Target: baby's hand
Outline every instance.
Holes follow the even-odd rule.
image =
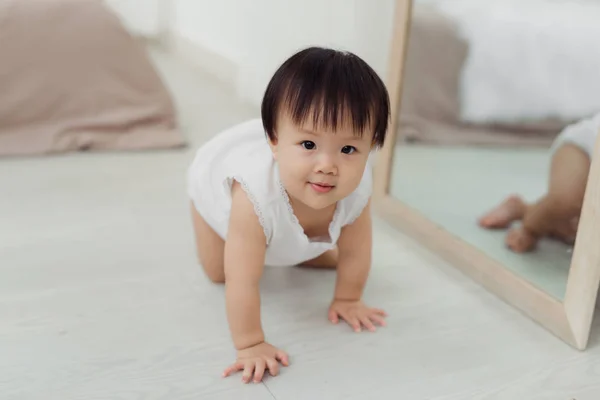
[[[388,315],[383,310],[374,308],[369,308],[360,301],[334,300],[330,306],[328,315],[331,322],[337,324],[340,317],[348,323],[353,328],[355,332],[361,332],[361,324],[370,331],[375,331],[375,322],[381,326],[385,326],[385,322],[384,317]]]
[[[279,362],[285,366],[289,365],[288,355],[284,352],[265,342],[253,346],[242,350],[237,351],[237,361],[226,369],[223,373],[224,378],[236,372],[243,370],[242,381],[245,383],[251,382],[253,376],[256,383],[261,382],[267,368],[271,375],[276,376],[279,372]]]

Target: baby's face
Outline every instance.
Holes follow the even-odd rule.
[[[274,156],[278,163],[282,182],[292,201],[298,201],[311,208],[320,210],[333,205],[353,192],[361,181],[372,146],[372,133],[368,130],[361,137],[354,133],[349,123],[338,126],[335,132],[324,130],[308,121],[302,126],[297,126],[287,115],[282,115],[278,121],[277,142],[271,144]]]

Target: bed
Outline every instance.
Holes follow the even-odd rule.
[[[560,2],[549,0],[531,0],[525,3],[512,0],[491,0],[484,2],[478,0],[422,1],[414,2],[405,69],[405,75],[398,129],[405,142],[454,145],[548,146],[564,126],[600,111],[600,80],[596,77],[600,66],[600,44],[595,39],[600,33],[596,18],[600,13],[600,4],[587,1]],[[576,21],[577,29],[568,28]]]
[[[32,156],[88,150],[112,151],[174,148],[185,147],[185,141],[177,125],[176,113],[169,93],[147,56],[143,45],[130,35],[113,12],[100,0],[63,0],[41,1],[4,0],[0,6],[0,51],[2,58],[0,71],[0,156]]]

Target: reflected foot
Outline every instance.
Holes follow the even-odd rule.
[[[536,237],[532,234],[527,231],[522,227],[518,227],[509,231],[506,237],[506,245],[513,251],[517,253],[524,253],[530,251],[534,249],[538,241]]]
[[[498,206],[483,216],[479,220],[479,225],[488,229],[505,229],[514,221],[522,219],[526,209],[526,204],[519,196],[513,195],[506,199]]]

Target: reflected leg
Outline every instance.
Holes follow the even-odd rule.
[[[557,237],[566,242],[572,242],[576,234],[577,224],[583,203],[590,165],[590,160],[586,153],[577,146],[567,143],[560,147],[556,152],[551,161],[550,176],[548,194],[539,201],[527,208],[521,227],[512,230],[507,237],[507,245],[513,250],[519,252],[529,251],[534,248],[536,243],[541,237],[550,236]]]

